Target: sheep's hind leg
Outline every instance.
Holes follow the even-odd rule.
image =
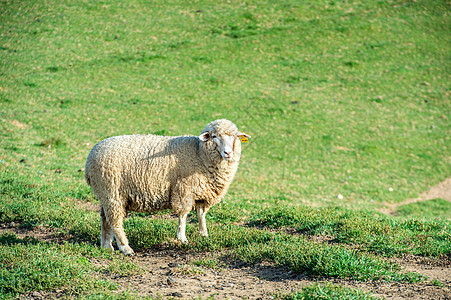
[[[102,206],[100,211],[101,219],[101,247],[108,249],[114,250],[112,243],[114,236],[112,228],[108,222],[106,218],[105,213],[103,208]]]
[[[113,227],[113,231],[116,239],[119,250],[123,252],[126,255],[133,255],[134,253],[133,249],[128,245],[128,240],[125,234],[125,232],[122,226],[118,227]]]
[[[115,210],[116,213],[114,214],[110,211],[106,210],[105,213],[106,220],[109,224],[112,231],[113,231],[119,250],[123,252],[126,255],[133,255],[134,253],[133,249],[129,246],[127,237],[123,228],[123,220],[125,215],[125,211],[121,211]]]
[[[186,221],[188,213],[183,214],[179,215],[179,224],[177,232],[177,239],[178,239],[184,244],[188,244],[188,240],[187,240],[185,232],[186,228]]]
[[[208,237],[208,232],[206,224],[206,219],[205,217],[208,210],[208,209],[198,206],[197,205],[196,210],[198,216],[199,228],[199,232],[202,236],[207,237]]]

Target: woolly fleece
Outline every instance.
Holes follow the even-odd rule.
[[[112,240],[112,230],[118,241],[119,248],[129,247],[122,227],[124,218],[128,211],[144,212],[152,212],[170,208],[179,216],[187,215],[193,208],[200,209],[205,213],[212,206],[220,202],[226,193],[235,175],[241,155],[240,133],[234,123],[224,119],[211,122],[201,133],[210,138],[213,134],[233,136],[233,157],[228,161],[222,158],[217,145],[211,138],[203,140],[196,136],[179,136],[173,137],[150,135],[129,135],[112,137],[104,140],[95,145],[88,156],[85,169],[86,180],[101,203],[102,227],[102,239]],[[102,247],[111,248],[111,240],[106,246],[102,240]]]

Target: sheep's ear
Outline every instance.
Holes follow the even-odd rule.
[[[210,133],[209,132],[205,132],[203,133],[199,136],[199,139],[204,142],[208,141],[210,137]]]
[[[248,139],[252,137],[251,136],[245,133],[238,131],[237,136],[240,137],[241,142],[248,142]]]

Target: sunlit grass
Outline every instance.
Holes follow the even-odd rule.
[[[336,285],[329,284],[323,285],[316,284],[316,285],[307,286],[300,291],[295,292],[284,296],[280,299],[287,300],[307,300],[311,299],[338,300],[373,300],[378,299],[369,293],[359,290],[347,287]]]
[[[99,256],[99,250],[92,251],[88,246],[77,247],[69,245],[61,246],[42,243],[32,239],[20,239],[11,234],[5,234],[0,236],[0,241],[2,248],[0,252],[0,258],[3,266],[0,270],[1,274],[0,278],[0,296],[6,298],[12,297],[31,291],[46,291],[58,288],[62,288],[66,290],[68,295],[72,294],[76,295],[87,291],[112,290],[117,288],[115,284],[109,281],[101,279],[99,275],[100,269],[91,264],[88,257],[93,255]],[[79,252],[83,247],[85,251]]]
[[[345,209],[331,208],[301,208],[297,209],[287,208],[278,208],[280,209],[264,210],[253,216],[251,224],[268,226],[276,228],[286,226],[296,229],[300,234],[313,235],[326,235],[331,236],[334,242],[343,243],[354,245],[359,249],[378,253],[388,256],[398,255],[404,253],[409,253],[417,255],[436,256],[447,256],[451,251],[451,245],[450,241],[451,231],[449,221],[437,220],[411,219],[405,220],[388,217],[376,212],[357,212]]]

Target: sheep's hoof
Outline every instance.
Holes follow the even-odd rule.
[[[178,237],[177,241],[184,245],[188,245],[189,243],[189,242],[186,238],[182,239],[179,239]]]
[[[128,246],[123,246],[119,248],[121,249],[120,250],[126,255],[129,256],[133,256],[134,254],[134,252],[132,248]]]

